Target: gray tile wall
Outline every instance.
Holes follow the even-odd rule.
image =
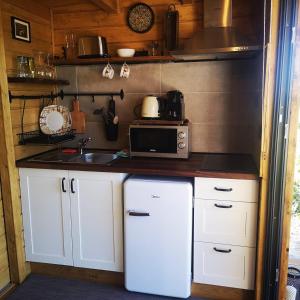
[[[260,125],[260,115],[261,105],[260,92],[259,59],[255,60],[185,63],[149,64],[130,65],[131,73],[129,79],[119,78],[120,65],[113,65],[115,76],[113,80],[103,78],[101,74],[104,66],[70,66],[58,67],[58,77],[70,80],[71,85],[63,89],[67,91],[94,92],[117,91],[124,88],[125,94],[124,102],[116,97],[116,108],[120,122],[118,142],[109,142],[105,140],[103,125],[101,118],[93,114],[93,110],[106,106],[109,99],[105,97],[97,97],[94,104],[89,97],[80,97],[81,110],[87,113],[87,135],[93,136],[93,143],[89,146],[97,148],[117,148],[128,147],[128,124],[135,118],[133,110],[136,105],[141,103],[144,96],[149,94],[162,95],[170,90],[177,89],[182,91],[185,97],[186,116],[192,123],[192,151],[207,152],[257,153]],[[71,98],[66,98],[63,103],[71,108]]]

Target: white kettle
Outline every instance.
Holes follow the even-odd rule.
[[[141,116],[141,117],[146,119],[149,118],[153,119],[154,118],[159,118],[159,102],[157,97],[150,95],[149,96],[145,96],[142,103]]]

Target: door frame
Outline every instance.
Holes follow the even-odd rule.
[[[291,80],[293,75],[294,59],[294,45],[293,40],[296,21],[296,15],[298,8],[297,0],[280,0],[280,14],[278,36],[277,68],[276,75],[272,129],[271,142],[270,168],[268,188],[267,219],[265,250],[263,299],[278,299],[279,293],[279,270],[282,245],[282,227],[285,193],[286,193],[285,184],[287,176],[288,138],[290,132],[288,127],[291,119]]]
[[[293,196],[294,177],[296,154],[298,125],[300,104],[300,63],[294,65],[294,70],[292,82],[291,107],[290,112],[289,132],[287,150],[286,173],[283,213],[282,228],[282,239],[280,260],[279,273],[279,285],[278,300],[284,300],[286,297],[286,291],[288,270],[289,254],[289,248],[291,224],[291,215]],[[295,31],[295,61],[300,61],[300,10],[298,6],[297,15],[297,23]]]

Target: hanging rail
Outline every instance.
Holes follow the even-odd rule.
[[[85,93],[74,93],[69,92],[65,93],[62,89],[59,93],[53,93],[45,95],[12,95],[11,91],[9,91],[9,100],[11,103],[13,99],[29,100],[32,99],[49,99],[53,100],[58,97],[62,100],[63,100],[65,96],[72,96],[76,97],[83,96],[88,96],[92,97],[94,103],[94,97],[97,96],[108,96],[112,97],[115,96],[119,96],[123,101],[124,97],[124,92],[122,88],[119,93],[117,92],[105,92]]]

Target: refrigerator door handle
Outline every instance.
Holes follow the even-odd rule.
[[[144,217],[150,216],[150,213],[144,212],[139,212],[131,211],[129,210],[128,212],[129,216]]]

